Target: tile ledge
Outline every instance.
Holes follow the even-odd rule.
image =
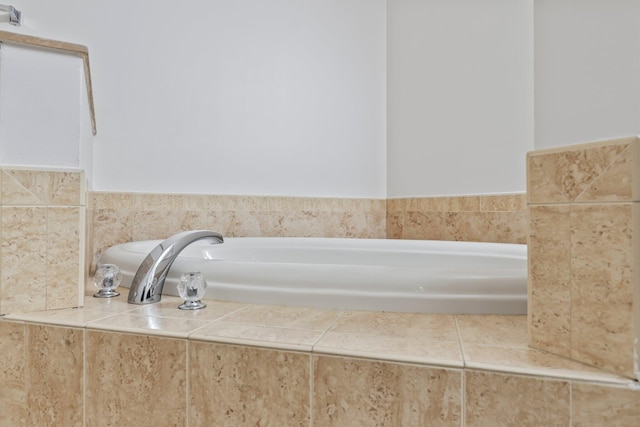
[[[217,320],[204,321],[190,329],[181,331],[165,329],[154,329],[105,323],[105,319],[126,315],[159,319],[163,317],[135,314],[128,311],[101,311],[94,308],[75,308],[23,313],[14,313],[0,316],[0,321],[27,323],[75,328],[96,331],[155,336],[192,341],[246,346],[255,348],[302,352],[312,355],[320,355],[359,358],[384,362],[404,363],[453,369],[486,371],[505,374],[511,374],[542,378],[626,386],[632,389],[640,389],[640,384],[636,380],[586,366],[585,369],[593,369],[593,372],[563,368],[514,366],[465,361],[462,354],[459,359],[424,355],[383,354],[375,351],[363,351],[351,349],[342,349],[313,344],[251,340],[240,337],[217,337],[200,335],[197,330]],[[62,315],[72,313],[72,319],[66,318]],[[55,319],[56,313],[61,313],[61,318]],[[74,314],[78,319],[73,318]]]

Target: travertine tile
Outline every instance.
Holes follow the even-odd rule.
[[[83,331],[78,329],[26,324],[26,330],[25,341],[27,349],[26,354],[26,370],[25,374],[28,414],[28,425],[36,426],[47,425],[82,426],[84,409],[83,405],[84,373],[84,365],[83,356],[84,346]]]
[[[24,324],[10,321],[0,320],[0,347],[1,351],[0,358],[0,392],[0,426],[27,426],[27,416],[25,378],[26,363],[25,328]]]
[[[127,300],[128,290],[125,288],[118,288],[118,290],[121,294],[120,296],[111,298],[95,298],[91,296],[98,290],[92,283],[91,288],[85,295],[84,306],[84,311],[97,311],[112,315],[123,312],[132,311],[140,307],[138,305],[128,304]]]
[[[324,331],[335,322],[341,312],[326,310],[322,310],[313,308],[290,306],[264,305],[248,305],[243,309],[232,314],[226,317],[225,321],[258,325],[303,329]]]
[[[632,272],[633,255],[632,240],[632,204],[603,204],[601,205],[573,205],[571,213],[571,251],[572,255],[571,268],[572,276],[571,299],[571,358],[634,378],[633,359],[633,295]]]
[[[557,154],[538,154],[528,153],[527,158],[527,191],[528,203],[534,204],[537,203],[566,203],[570,202],[569,198],[563,193],[561,188],[558,183],[553,181],[553,176],[549,176],[548,172],[544,167],[547,162],[554,162]]]
[[[133,314],[133,312],[128,312],[108,317],[104,317],[88,323],[86,328],[127,333],[145,334],[176,338],[187,338],[189,333],[209,323],[211,320],[183,319],[179,319],[171,317],[159,317]]]
[[[1,229],[2,245],[0,255],[1,260],[0,275],[0,282],[3,314],[19,311],[30,311],[46,309],[46,287],[47,207],[7,207],[1,208]]]
[[[633,331],[633,302],[634,274],[638,269],[636,237],[640,236],[640,224],[635,203],[631,203],[638,195],[640,173],[635,165],[640,163],[640,139],[633,137],[529,153],[529,173],[532,165],[538,168],[539,177],[564,195],[567,201],[574,202],[570,206],[570,250],[557,251],[546,263],[556,267],[570,265],[571,283],[568,306],[562,301],[564,315],[555,318],[558,310],[544,313],[563,296],[555,293],[541,299],[538,306],[529,306],[530,318],[545,316],[549,319],[536,330],[536,323],[532,322],[532,345],[562,354],[576,360],[634,378],[632,362],[634,336]],[[528,185],[529,203],[557,202],[553,197],[549,197],[532,182],[530,173]],[[547,236],[547,240],[565,240],[566,220],[556,224],[552,221],[547,221],[550,231],[563,236]],[[547,287],[557,281],[559,274],[549,274],[547,278],[539,275],[537,283]],[[530,268],[530,285],[545,264],[536,261]],[[566,341],[565,332],[560,340],[552,333],[554,329],[569,330],[570,340]],[[570,254],[569,261],[560,261],[562,252]],[[550,345],[544,342],[536,343],[536,338],[548,338]],[[636,313],[636,329],[640,329],[640,316]],[[530,240],[529,253],[537,252]],[[545,256],[539,252],[533,259],[540,260]],[[565,352],[556,351],[560,342]],[[532,206],[531,212],[534,217],[536,207]],[[532,218],[532,237],[535,232]]]
[[[310,356],[306,354],[209,343],[189,342],[189,357],[190,371],[189,394],[189,420],[190,426],[269,426],[302,426],[306,427],[310,425]]]
[[[51,172],[47,171],[12,169],[2,169],[2,181],[1,185],[2,201],[3,206],[45,205],[50,204],[52,180]]]
[[[54,309],[78,306],[82,293],[80,280],[82,271],[84,267],[83,258],[84,252],[81,247],[84,237],[81,227],[82,223],[83,208],[77,207],[50,207],[48,211],[47,224],[47,237],[46,256],[47,260],[46,293],[46,309]]]
[[[540,206],[531,206],[529,210],[529,221],[528,264],[529,268],[528,281],[528,308],[530,343],[533,347],[549,351],[570,358],[571,308],[571,260],[570,205],[542,205]]]
[[[269,237],[283,236],[282,214],[277,212],[264,212],[260,211],[252,212],[239,211],[235,212],[223,211],[225,212],[211,212],[209,220],[210,228],[221,233],[225,236],[232,237],[252,237],[256,236]]]
[[[226,209],[220,202],[220,197],[211,195],[189,194],[183,194],[183,203],[182,210],[189,211],[205,212],[214,211],[221,211]]]
[[[510,212],[525,211],[526,209],[527,196],[525,192],[522,194],[488,195],[479,197],[479,211],[486,212]]]
[[[405,213],[403,232],[403,239],[447,240],[451,240],[453,233],[456,213],[425,212],[409,211]]]
[[[84,253],[84,266],[85,288],[91,284],[91,278],[95,272],[93,261],[94,253],[94,235],[93,231],[94,227],[94,223],[93,210],[85,208],[84,213],[84,240],[82,244],[82,249]]]
[[[3,206],[14,205],[22,206],[27,205],[81,206],[85,204],[85,194],[86,190],[84,172],[80,171],[57,171],[26,169],[14,169],[2,168],[3,177],[1,189],[3,194],[2,201]]]
[[[132,309],[131,314],[159,317],[164,317],[188,320],[212,321],[220,319],[245,307],[245,304],[231,302],[212,300],[206,300],[206,309],[196,310],[181,310],[177,308],[183,301],[178,297],[164,295],[159,303],[141,305],[127,305]],[[128,294],[128,289],[123,289],[125,295],[123,300],[126,301],[126,294]]]
[[[86,202],[86,185],[84,172],[80,171],[76,172],[63,172],[53,171],[51,175],[50,205],[57,206],[85,206]]]
[[[480,210],[480,206],[481,196],[461,196],[457,198],[458,200],[458,211],[463,212],[476,212]]]
[[[400,212],[392,211],[388,211],[386,217],[386,239],[402,239],[403,235],[404,213]]]
[[[329,237],[325,226],[322,222],[321,213],[317,211],[297,211],[284,213],[282,221],[282,232],[284,236],[311,237]]]
[[[407,212],[403,229],[403,238],[411,239],[494,242],[503,243],[525,243],[527,232],[527,217],[525,211],[509,212]]]
[[[464,365],[459,343],[455,341],[439,341],[419,336],[413,337],[402,337],[391,336],[329,331],[313,346],[314,353],[323,354],[353,356],[376,359],[418,363],[459,368]]]
[[[585,427],[589,426],[596,427],[605,426],[628,427],[637,427],[640,423],[640,390],[633,390],[626,387],[615,387],[599,384],[577,383],[573,382],[572,387],[572,427]]]
[[[327,354],[348,354],[387,360],[410,361],[455,367],[462,366],[462,359],[454,315],[354,311],[344,313],[314,347],[314,351]]]
[[[399,198],[392,198],[390,199],[386,199],[386,211],[389,212],[402,212],[408,210],[406,206],[409,199]]]
[[[284,211],[306,211],[329,212],[353,212],[364,213],[369,212],[384,213],[386,208],[386,201],[383,199],[370,199],[340,198],[283,198],[280,205],[277,210]],[[272,206],[272,210],[276,206]]]
[[[618,156],[629,147],[630,139],[619,142],[614,142],[594,144],[583,144],[561,151],[536,153],[536,154],[529,153],[528,173],[528,190],[530,194],[529,203],[543,203],[575,201],[579,195],[589,187],[593,181],[612,165]],[[553,193],[557,188],[561,193]]]
[[[382,238],[385,234],[385,213],[369,212],[334,212],[312,211],[302,211],[300,212],[293,212],[289,214],[285,213],[281,223],[283,236],[314,237]]]
[[[72,308],[67,309],[47,310],[34,312],[16,313],[5,316],[10,320],[21,321],[33,323],[80,328],[85,327],[89,322],[112,316],[114,314],[101,311],[96,311],[84,309]]]
[[[191,339],[232,344],[266,347],[276,349],[298,351],[311,351],[313,344],[322,336],[322,331],[282,327],[278,327],[231,322],[224,320],[214,322],[196,330],[189,335]]]
[[[469,344],[463,344],[465,367],[479,369],[557,378],[607,382],[619,384],[630,382],[627,378],[598,369],[548,352],[526,347],[519,347],[491,345]]]
[[[334,332],[346,332],[376,336],[399,337],[415,337],[422,340],[443,341],[458,341],[457,331],[453,315],[439,314],[407,313],[377,312],[351,311],[343,314],[330,330]]]
[[[137,211],[181,211],[183,208],[183,196],[179,194],[152,194],[136,193],[134,196],[134,209]]]
[[[461,417],[461,371],[352,359],[321,356],[313,356],[314,372],[314,427],[335,426],[365,427],[372,426],[398,427],[407,426],[449,426],[460,425]]]
[[[497,426],[517,426],[521,427],[554,426],[570,426],[570,386],[568,382],[476,371],[468,370],[465,373],[465,422],[467,427],[484,426],[490,427]]]
[[[487,315],[456,315],[455,317],[460,337],[463,347],[468,344],[497,345],[515,347],[526,347],[528,343],[527,330],[527,316]]]
[[[128,242],[133,240],[133,227],[134,211],[124,210],[100,209],[95,209],[93,212],[93,220],[94,226],[93,230],[94,252],[94,265],[104,250],[116,244]]]
[[[89,192],[87,196],[87,207],[91,209],[102,210],[134,210],[134,193],[99,192]]]
[[[138,211],[133,214],[133,241],[148,240],[163,240],[174,234],[184,231],[204,229],[209,229],[209,217],[205,212],[185,211],[146,210],[144,211]],[[162,223],[162,227],[157,226]]]
[[[630,145],[614,159],[612,164],[602,171],[602,173],[593,180],[583,192],[576,197],[576,200],[582,202],[604,202],[631,201],[633,197],[633,174],[632,170],[633,164],[632,153],[633,151]]]
[[[503,243],[526,243],[527,230],[527,217],[526,212],[522,211],[517,212],[499,211],[493,212],[462,212],[458,214],[457,224],[455,234],[455,240],[464,241],[473,241]]]
[[[187,344],[185,340],[86,330],[86,371],[96,375],[88,375],[86,381],[86,426],[120,425],[125,426],[161,425],[182,426],[186,425],[187,362]]]

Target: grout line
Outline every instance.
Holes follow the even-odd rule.
[[[50,210],[50,206],[47,204],[45,214],[45,248],[44,255],[45,261],[44,284],[44,288],[45,293],[44,298],[45,302],[44,307],[46,311],[49,306],[49,302],[50,294],[49,289],[50,273],[49,256],[50,236],[50,232],[49,228],[50,224],[49,218]]]
[[[87,329],[83,327],[83,334],[82,332],[83,340],[83,381],[82,386],[83,398],[83,426],[86,426],[87,410],[86,406],[87,402],[87,397],[86,399],[87,391],[87,352],[86,337]]]
[[[569,426],[573,426],[573,383],[572,381],[568,381],[569,391]]]
[[[586,201],[574,201],[560,202],[556,201],[542,202],[538,202],[528,203],[528,207],[544,206],[553,205],[621,205],[638,203],[638,201],[631,199],[627,200],[618,200]]]
[[[455,324],[458,341],[458,343],[461,355],[462,361],[463,369],[466,369],[467,367],[466,355],[465,354],[464,347],[460,331],[460,328],[458,322],[457,315],[453,315],[454,323]]]
[[[186,373],[185,371],[186,377],[185,381],[186,387],[185,399],[186,401],[185,411],[186,421],[186,427],[190,427],[190,404],[189,406],[190,398],[190,375],[191,371],[190,364],[190,354],[191,346],[189,340],[185,338],[186,356],[186,361],[185,365]]]
[[[338,315],[329,326],[325,328],[325,329],[315,341],[311,344],[311,348],[310,353],[313,354],[316,352],[315,348],[318,343],[336,324],[344,315],[346,311],[341,311]]]
[[[466,427],[466,398],[465,400],[466,394],[466,374],[467,370],[463,368],[461,371],[461,391],[460,396],[461,402],[460,406],[461,414],[461,426]]]
[[[312,352],[309,355],[309,362],[310,366],[309,373],[309,385],[310,389],[309,402],[309,426],[314,427],[315,420],[314,419],[314,399],[315,377],[314,364],[313,360],[314,356]]]

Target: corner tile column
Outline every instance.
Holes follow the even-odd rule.
[[[32,311],[74,307],[82,305],[85,274],[85,184],[84,171],[58,171],[0,167],[0,315],[20,311]]]
[[[632,378],[638,378],[639,368],[634,361],[634,348],[640,335],[640,279],[639,273],[640,253],[640,139],[633,137],[530,152],[527,157],[527,177],[529,228],[529,305],[528,313],[530,346]]]

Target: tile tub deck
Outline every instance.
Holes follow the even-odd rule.
[[[615,421],[620,425],[635,425],[640,416],[640,390],[636,381],[528,347],[527,316],[457,315],[321,310],[311,308],[245,304],[207,300],[207,309],[196,311],[178,311],[179,298],[165,296],[160,303],[143,306],[126,304],[126,294],[109,300],[86,296],[85,307],[6,315],[0,323],[50,326],[85,330],[87,351],[90,342],[97,343],[107,337],[126,336],[167,338],[187,343],[187,369],[197,369],[203,362],[198,355],[211,350],[220,359],[246,361],[264,354],[302,356],[299,377],[308,376],[301,388],[310,396],[302,396],[302,415],[298,414],[295,425],[339,425],[359,419],[362,425],[375,425],[374,419],[381,416],[385,425],[413,425],[411,416],[406,414],[406,406],[418,404],[417,417],[437,418],[445,425],[486,425],[491,421],[500,424],[540,425],[550,423],[582,425],[581,420]],[[188,387],[191,393],[184,408],[191,425],[207,425],[200,417],[202,402],[197,406],[196,381],[191,373]],[[209,408],[210,416],[241,424],[229,408],[237,403],[228,402],[226,408]],[[424,404],[425,397],[410,397],[406,384],[417,394],[421,389],[438,394],[438,404]],[[387,407],[370,393],[380,389],[392,390],[394,405]],[[226,383],[225,387],[242,390],[260,373],[255,372],[239,384]],[[379,402],[365,411],[362,395]],[[338,402],[330,402],[342,388],[351,391]],[[279,362],[270,360],[262,371],[276,370]],[[86,372],[85,394],[90,396],[91,374]],[[266,420],[275,415],[272,407],[270,415],[255,415],[255,420]],[[439,408],[436,415],[428,415],[431,407]],[[241,368],[236,365],[231,376],[235,378]],[[86,396],[87,413],[93,407]],[[228,351],[241,353],[229,359]],[[499,411],[490,410],[491,407],[505,407]],[[86,355],[87,370],[92,363]],[[428,380],[418,380],[426,372]],[[292,417],[278,413],[279,419]]]

